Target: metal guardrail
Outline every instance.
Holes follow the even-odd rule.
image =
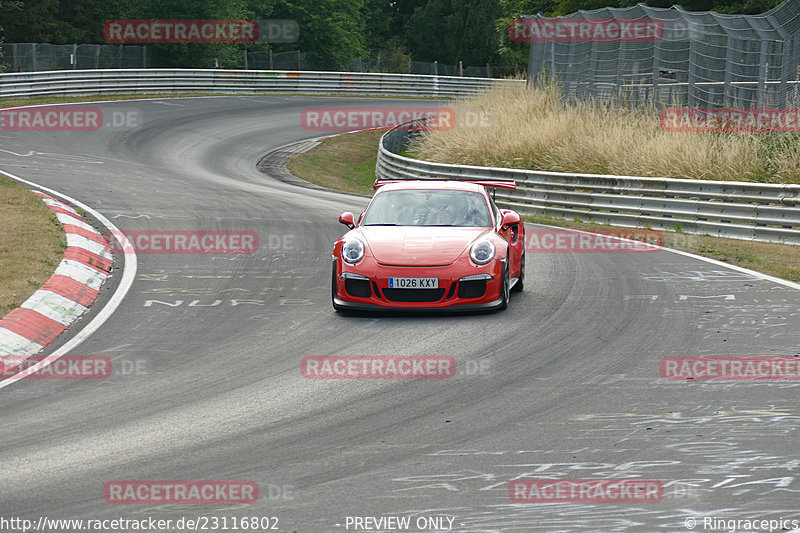
[[[401,124],[381,137],[376,173],[380,177],[392,178],[425,176],[469,179],[510,178],[517,180],[517,191],[497,191],[498,203],[527,214],[540,214],[564,218],[574,218],[629,227],[648,227],[763,241],[800,245],[800,186],[734,182],[705,181],[561,173],[441,164],[411,159],[398,155],[406,146],[413,129]],[[124,93],[212,92],[234,94],[337,94],[438,97],[451,98],[466,97],[502,83],[526,83],[521,80],[376,73],[353,73],[306,71],[204,70],[173,69],[79,70],[0,74],[0,97],[26,97],[42,95],[90,95]]]
[[[414,96],[454,98],[466,97],[488,89],[498,83],[525,83],[525,80],[377,73],[356,73],[304,71],[152,69],[115,69],[111,70],[74,70],[0,74],[0,98],[51,95],[71,95],[76,96],[121,93],[171,93],[208,92],[238,94],[312,94],[327,95],[336,94],[359,95]]]
[[[514,179],[517,183],[517,190],[496,190],[497,205],[513,209],[523,214],[542,215],[567,219],[578,217],[582,220],[628,227],[645,227],[732,238],[800,245],[800,185],[789,185],[582,174],[573,174],[513,169],[443,164],[413,159],[399,155],[406,147],[410,138],[425,126],[414,121],[393,128],[381,137],[375,174],[380,178],[412,179],[424,176],[438,178],[467,179]]]

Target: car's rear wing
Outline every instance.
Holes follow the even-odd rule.
[[[382,186],[387,184],[411,181],[456,181],[476,184],[491,188],[516,189],[516,185],[514,179],[500,179],[482,180],[460,179],[454,179],[427,177],[418,177],[420,178],[398,179],[384,179],[378,178],[374,183],[373,188],[377,189]]]

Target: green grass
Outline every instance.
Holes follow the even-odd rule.
[[[326,139],[318,146],[310,151],[295,157],[289,161],[288,168],[294,175],[312,183],[333,189],[372,195],[375,178],[375,170],[378,141],[384,132],[379,130],[352,134],[348,134]]]
[[[28,189],[7,178],[0,176],[0,220],[4,221],[0,227],[0,318],[21,304],[41,286],[52,274],[62,259],[66,244],[66,240],[62,227],[51,210],[35,195]]]

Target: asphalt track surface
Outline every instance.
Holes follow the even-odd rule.
[[[453,531],[641,532],[686,531],[685,518],[696,517],[696,531],[706,531],[702,519],[800,519],[798,440],[800,382],[670,382],[658,376],[661,357],[709,355],[800,355],[800,291],[735,270],[671,252],[528,254],[526,290],[513,296],[506,312],[458,316],[341,316],[330,308],[330,244],[345,231],[336,216],[363,208],[366,198],[293,186],[258,172],[255,164],[264,154],[286,143],[319,135],[300,128],[300,110],[308,106],[403,105],[401,100],[258,97],[225,97],[99,104],[104,111],[141,111],[142,125],[87,133],[0,132],[0,169],[63,192],[95,208],[123,230],[254,230],[262,243],[256,255],[140,254],[136,280],[117,312],[72,355],[107,355],[118,368],[104,380],[23,380],[0,390],[0,517],[101,519],[105,518],[278,517],[278,531],[346,532],[347,516],[434,516],[454,518]],[[450,355],[457,361],[457,376],[444,380],[309,380],[300,375],[300,359],[308,355]],[[117,505],[104,502],[103,485],[110,480],[196,480],[255,480],[261,498],[252,505]],[[507,492],[511,479],[636,478],[662,480],[665,498],[659,503],[512,503]],[[115,286],[112,280],[91,312],[99,311]],[[52,353],[69,334],[47,349]]]

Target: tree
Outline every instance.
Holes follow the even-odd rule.
[[[0,13],[4,12],[4,9],[7,10],[18,7],[19,2],[14,2],[5,0],[0,0]],[[0,73],[4,72],[8,69],[8,65],[6,63],[0,62]],[[0,25],[0,44],[4,43],[4,31],[2,25]],[[0,60],[2,60],[2,50],[0,47]]]
[[[0,14],[0,25],[5,28],[6,39],[10,42],[27,42],[56,44],[95,43],[103,42],[102,32],[104,21],[115,16],[123,3],[130,0],[26,0],[24,3],[20,1],[4,2]]]
[[[416,59],[427,61],[437,60],[444,63],[455,64],[460,60],[469,65],[481,65],[491,60],[496,53],[497,37],[494,21],[501,16],[499,0],[429,0],[424,6],[415,8],[405,30],[412,56]]]
[[[365,0],[279,0],[276,4],[273,13],[274,18],[296,20],[301,28],[298,43],[275,46],[279,51],[299,49],[307,53],[315,69],[340,69],[348,67],[350,59],[365,54],[365,27],[363,15]]]
[[[529,43],[512,41],[509,36],[508,26],[512,20],[523,16],[540,14],[553,17],[556,0],[500,0],[500,8],[503,16],[495,20],[495,28],[498,36],[497,59],[498,66],[494,70],[499,73],[508,74],[518,71],[520,66],[527,65],[530,47]]]
[[[253,8],[264,4],[259,2],[244,0],[126,0],[126,4],[121,14],[123,19],[244,19],[252,13]],[[234,68],[238,66],[241,56],[238,45],[231,43],[177,43],[173,44],[158,44],[148,45],[152,65],[160,67],[205,68],[212,68],[218,65],[224,68]]]

